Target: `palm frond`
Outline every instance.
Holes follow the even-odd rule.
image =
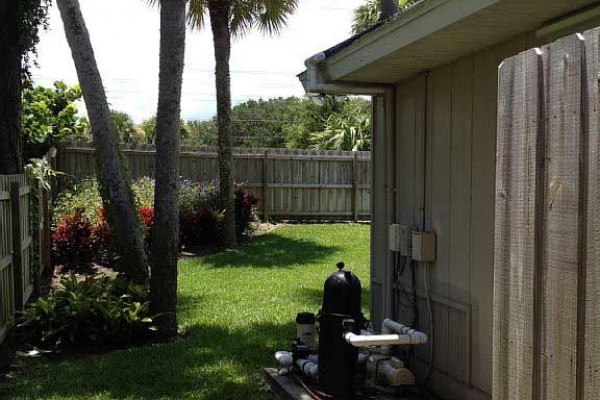
[[[233,35],[242,36],[252,29],[256,16],[256,0],[233,0],[231,5],[230,20],[230,29]]]
[[[257,0],[257,10],[264,11],[261,13],[259,12],[255,19],[257,28],[265,34],[276,35],[287,25],[288,17],[296,11],[300,0]]]
[[[231,28],[232,33],[236,35],[243,35],[253,28],[256,28],[264,33],[271,35],[277,34],[287,23],[288,16],[296,11],[300,0],[234,0],[232,5]]]
[[[188,8],[187,19],[189,25],[192,29],[196,29],[200,30],[204,27],[206,14],[208,9],[208,0],[189,0],[189,4]],[[151,1],[159,1],[157,0],[148,0]]]
[[[160,0],[146,0],[146,3],[152,8],[156,7],[157,8],[161,7],[160,6]]]

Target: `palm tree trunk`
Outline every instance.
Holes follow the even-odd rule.
[[[213,36],[216,65],[215,69],[216,83],[219,165],[219,182],[221,206],[225,213],[223,245],[228,248],[233,248],[237,247],[234,194],[232,145],[231,144],[231,91],[229,62],[231,49],[231,34],[229,26],[229,15],[231,7],[230,0],[209,0],[208,5]]]
[[[103,185],[106,189],[104,202],[109,205],[109,220],[115,233],[115,240],[122,270],[130,280],[137,282],[145,282],[148,276],[147,259],[141,235],[141,228],[138,214],[134,207],[133,196],[119,151],[118,135],[110,120],[110,112],[100,74],[98,69],[89,34],[81,12],[78,0],[57,0],[66,35],[73,57],[92,129],[93,139],[97,154],[97,160]]]
[[[0,5],[0,174],[17,174],[22,172],[21,145],[21,125],[20,121],[21,115],[21,51],[18,21],[19,0],[1,0]]]
[[[177,284],[178,234],[178,211],[177,196],[179,173],[180,131],[179,122],[185,47],[186,13],[186,0],[161,0],[161,18],[159,93],[156,130],[155,197],[155,217],[151,245],[150,261],[151,269],[150,289],[152,313],[161,315],[156,320],[161,338],[177,336],[177,317],[176,312]]]
[[[381,7],[381,11],[379,19],[379,21],[382,21],[387,19],[393,16],[400,11],[399,10],[398,0],[380,0]]]

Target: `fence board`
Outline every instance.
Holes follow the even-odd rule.
[[[259,198],[259,214],[266,220],[270,216],[281,218],[330,218],[354,220],[370,218],[371,208],[370,199],[371,167],[371,158],[369,152],[355,152],[277,149],[240,149],[234,149],[235,180],[242,183]],[[181,155],[181,177],[193,181],[212,181],[218,178],[217,152],[215,148],[207,147],[183,147]],[[87,145],[81,144],[71,144],[59,150],[57,158],[57,169],[76,180],[94,176],[94,150]],[[132,179],[154,175],[153,169],[155,152],[153,146],[139,146],[123,149]]]
[[[580,116],[581,98],[581,42],[578,36],[571,36],[554,43],[544,51],[548,54],[547,67],[548,71],[547,104],[548,115],[546,188],[543,249],[544,264],[542,302],[544,306],[542,314],[542,387],[547,399],[557,400],[576,397],[576,363],[578,278],[579,262],[578,257],[579,171],[580,134],[581,124]]]
[[[597,398],[600,387],[600,303],[600,205],[598,116],[599,30],[594,30],[561,39],[543,48],[531,50],[504,61],[500,70],[500,93],[498,115],[498,153],[496,211],[494,335],[494,398],[513,400],[592,400]]]
[[[588,116],[584,120],[587,131],[587,143],[583,144],[587,151],[587,174],[584,178],[587,184],[585,217],[587,221],[586,232],[586,251],[585,304],[585,320],[581,321],[585,334],[585,343],[579,345],[584,347],[584,352],[579,361],[578,369],[583,370],[578,395],[579,399],[592,399],[600,393],[600,329],[598,325],[600,320],[600,308],[597,303],[600,298],[600,235],[600,173],[600,131],[598,122],[600,117],[598,108],[599,96],[598,71],[600,71],[599,50],[600,43],[598,30],[585,32],[586,69],[584,73],[582,97],[582,108]]]
[[[0,175],[0,321],[0,344],[5,338],[14,321],[14,313],[16,308],[20,308],[30,297],[32,290],[30,264],[29,257],[32,240],[29,223],[29,205],[28,200],[31,189],[27,184],[25,176],[21,175]],[[23,268],[15,268],[16,264],[20,264]]]

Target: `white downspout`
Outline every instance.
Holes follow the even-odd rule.
[[[319,65],[322,62],[326,59],[325,53],[320,52],[305,60],[305,64],[307,71],[307,78],[304,89],[308,93],[331,94],[346,95],[350,94],[357,95],[372,95],[383,94],[387,88],[383,85],[342,84],[329,83],[324,81]]]

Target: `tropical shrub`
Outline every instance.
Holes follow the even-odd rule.
[[[317,132],[312,134],[311,140],[315,149],[325,150],[364,151],[371,150],[371,135],[372,131],[371,118],[369,114],[364,112],[364,104],[355,104],[349,103],[345,105],[343,113],[333,114],[325,120],[325,129],[321,132]]]
[[[96,225],[103,214],[100,210],[103,206],[98,183],[95,179],[85,179],[80,182],[76,183],[71,190],[67,190],[60,193],[53,204],[53,222],[55,226],[66,217],[72,215],[78,209],[83,209],[83,214],[89,219],[92,224]]]
[[[235,205],[236,227],[238,238],[247,233],[251,230],[252,224],[255,220],[255,211],[258,200],[255,196],[246,190],[241,186],[237,186],[235,192]]]
[[[87,123],[78,117],[78,110],[75,102],[83,96],[78,85],[71,87],[62,82],[56,81],[51,89],[41,86],[34,86],[28,81],[25,86],[22,95],[22,122],[24,137],[24,146],[23,151],[25,160],[43,157],[50,148],[64,142],[84,139],[84,133],[87,128]]]
[[[117,256],[113,245],[111,241],[112,233],[105,216],[105,212],[103,208],[98,209],[98,221],[92,230],[94,261],[99,264],[108,266],[113,264]]]
[[[182,245],[187,246],[212,245],[219,245],[222,238],[221,233],[223,228],[224,214],[219,210],[218,190],[217,185],[213,182],[203,184],[184,181],[181,187],[179,197],[179,206],[180,240]]]
[[[219,208],[218,189],[215,183],[201,184],[194,184],[188,183],[183,185],[180,197],[180,237],[183,245],[188,246],[208,245],[219,246],[223,238],[224,220],[224,212]],[[255,220],[255,208],[258,200],[241,185],[236,185],[235,194],[236,231],[239,239],[253,228],[251,223]]]
[[[188,180],[183,180],[180,185],[178,196],[178,208],[180,217],[189,215],[197,213],[197,200],[199,188],[199,183],[194,183]]]
[[[154,179],[148,177],[144,177],[136,180],[132,183],[131,187],[135,198],[136,204],[140,207],[144,206],[149,207],[154,207]]]
[[[133,284],[120,277],[88,277],[78,280],[74,275],[61,280],[60,284],[62,288],[50,295],[39,299],[27,306],[17,325],[17,333],[25,343],[38,347],[55,350],[71,347],[102,344],[111,345],[129,344],[147,335],[152,327],[152,320],[149,309],[148,291],[145,286]]]
[[[55,263],[59,263],[70,269],[84,268],[90,265],[96,259],[95,249],[94,226],[84,214],[85,209],[81,208],[77,208],[73,214],[64,218],[56,227],[52,235],[52,253]]]
[[[145,237],[149,236],[152,228],[154,224],[154,208],[147,206],[141,206],[139,209],[140,218],[142,223],[143,232]]]
[[[54,204],[54,233],[56,237],[56,243],[53,254],[55,263],[64,263],[69,268],[82,268],[93,262],[103,265],[115,266],[116,254],[111,242],[112,237],[95,180],[90,179],[82,181],[71,190],[60,194]],[[222,240],[223,222],[224,214],[219,205],[218,188],[214,182],[204,183],[195,183],[188,181],[182,181],[178,197],[180,232],[180,246],[219,246]],[[135,181],[132,186],[139,212],[147,250],[149,246],[154,218],[153,198],[154,194],[154,179],[143,178]],[[237,234],[240,238],[251,230],[255,215],[257,199],[239,184],[235,192],[235,206]],[[68,243],[69,238],[82,234],[77,232],[75,220],[86,222],[86,247],[80,244],[72,245]],[[73,257],[76,252],[80,257]]]
[[[107,222],[103,207],[96,210],[95,224],[86,215],[86,208],[80,207],[75,210],[72,215],[64,216],[56,223],[52,237],[52,249],[53,263],[61,265],[70,270],[76,270],[88,267],[93,263],[108,266],[115,266],[117,255],[112,242],[112,232]],[[142,205],[139,209],[140,220],[147,250],[149,249],[149,240],[154,220],[154,208]]]

